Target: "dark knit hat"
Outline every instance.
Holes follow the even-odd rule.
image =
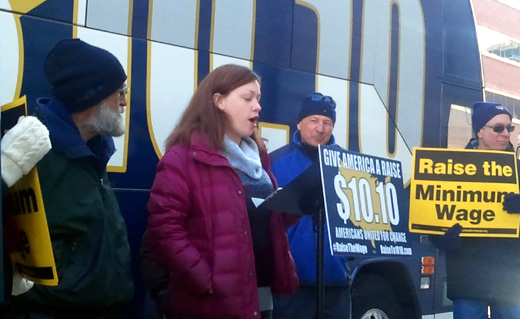
[[[497,115],[502,114],[507,114],[512,120],[512,115],[508,109],[500,104],[495,102],[476,102],[473,104],[472,121],[472,128],[475,134],[490,120]]]
[[[93,46],[79,39],[67,39],[58,42],[52,50],[48,54],[44,62],[44,72],[46,77],[52,86],[52,92],[55,97],[62,101],[70,113],[83,110],[89,107],[94,106],[113,93],[126,81],[126,74],[121,64],[114,55],[107,51],[98,47]]]
[[[329,96],[325,96],[322,94],[316,92],[306,97],[303,101],[301,109],[298,116],[297,121],[298,122],[310,115],[320,115],[329,117],[335,124],[336,117],[336,113],[335,109],[336,105],[335,101]]]

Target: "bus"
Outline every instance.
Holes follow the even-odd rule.
[[[120,60],[128,75],[128,104],[125,114],[127,133],[115,139],[117,151],[108,164],[109,175],[128,229],[129,241],[132,249],[132,267],[136,287],[133,301],[126,311],[125,318],[152,318],[154,305],[142,281],[138,265],[138,253],[147,219],[146,202],[155,175],[155,167],[165,150],[164,142],[185,109],[197,85],[213,69],[228,62],[252,67],[262,78],[260,130],[270,152],[288,143],[296,128],[296,117],[302,97],[316,91],[332,96],[337,103],[337,120],[333,131],[337,143],[346,149],[402,162],[405,189],[410,185],[412,148],[421,147],[447,147],[448,122],[452,105],[469,107],[475,101],[483,100],[480,57],[470,1],[429,1],[429,0],[0,0],[0,105],[25,97],[31,114],[36,98],[50,95],[50,87],[43,74],[43,60],[50,49],[61,39],[77,38],[110,51]],[[423,319],[451,318],[451,304],[447,298],[443,254],[433,247],[427,235],[407,233],[413,249],[413,256],[348,257],[351,271],[353,319],[390,318],[390,319],[423,318]],[[398,305],[404,317],[397,318],[390,305]],[[2,300],[10,299],[0,291]]]

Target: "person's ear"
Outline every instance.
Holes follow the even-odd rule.
[[[223,97],[222,96],[220,93],[214,93],[213,98],[213,102],[216,107],[223,111],[224,111]]]

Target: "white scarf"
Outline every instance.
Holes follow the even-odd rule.
[[[234,168],[243,172],[253,179],[260,179],[262,175],[262,167],[258,147],[252,138],[246,137],[241,139],[240,146],[238,145],[226,136],[225,135],[223,145],[224,149],[222,150],[221,154],[227,158],[230,163]]]

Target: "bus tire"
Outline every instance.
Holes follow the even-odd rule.
[[[380,276],[369,274],[371,275],[366,275],[354,282],[352,289],[352,319],[403,319],[403,313],[400,302],[393,287],[387,280]]]

